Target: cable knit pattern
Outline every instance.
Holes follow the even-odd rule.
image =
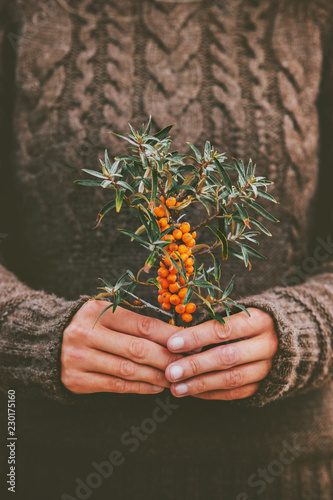
[[[119,486],[124,498],[149,498],[142,468],[161,480],[156,496],[164,500],[174,498],[174,479],[182,468],[194,480],[178,489],[180,498],[234,498],[244,490],[254,499],[254,490],[249,489],[248,479],[262,463],[278,456],[283,440],[299,439],[307,444],[298,463],[289,466],[266,490],[268,500],[293,499],[328,500],[333,487],[329,470],[333,457],[332,420],[332,397],[333,251],[328,240],[317,254],[313,250],[318,234],[325,242],[333,216],[327,180],[332,164],[333,3],[329,0],[227,0],[223,1],[115,0],[52,0],[48,1],[0,0],[0,136],[4,139],[0,154],[0,236],[0,282],[0,389],[5,392],[13,387],[27,396],[28,434],[40,435],[31,431],[33,410],[45,427],[41,439],[61,436],[67,447],[61,458],[62,474],[71,474],[72,449],[84,442],[85,466],[97,457],[96,448],[109,452],[125,430],[152,415],[148,398],[109,394],[82,397],[68,392],[60,382],[61,334],[79,307],[96,291],[99,275],[112,281],[131,264],[133,271],[141,267],[144,254],[128,245],[128,240],[116,230],[117,225],[134,229],[132,216],[106,217],[98,229],[91,231],[98,210],[108,198],[106,190],[88,190],[73,184],[85,168],[96,168],[106,146],[111,156],[127,150],[109,131],[126,132],[127,121],[139,126],[152,113],[155,129],[175,121],[174,148],[183,148],[186,140],[200,145],[209,138],[220,151],[247,159],[250,152],[261,173],[275,180],[271,191],[281,202],[272,209],[281,223],[270,228],[274,237],[263,239],[260,248],[269,260],[254,263],[250,274],[238,260],[225,263],[223,281],[236,274],[234,298],[273,315],[280,345],[271,371],[254,396],[234,404],[183,398],[178,416],[146,441],[130,481],[126,464],[119,473]],[[54,498],[61,498],[58,482],[53,476],[51,481],[39,459],[37,468]],[[105,497],[119,497],[111,480]],[[201,472],[203,459],[211,472],[208,482]],[[38,494],[32,489],[32,498],[47,498]]]
[[[146,85],[144,92],[144,108],[147,115],[151,114],[159,127],[165,126],[165,123],[176,123],[176,131],[181,131],[181,137],[175,139],[174,148],[183,147],[182,137],[190,137],[193,142],[198,140],[203,131],[203,113],[201,104],[198,98],[202,82],[202,70],[197,55],[201,45],[202,28],[198,14],[199,8],[198,3],[174,5],[165,10],[162,2],[143,1],[143,21],[149,31],[149,35],[145,51],[145,61],[147,65],[147,70],[151,76]]]

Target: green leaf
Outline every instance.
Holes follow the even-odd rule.
[[[153,170],[152,171],[152,188],[151,199],[154,200],[156,199],[158,183],[158,173],[155,169]]]
[[[161,141],[162,140],[166,137],[174,125],[175,124],[172,124],[165,127],[156,133],[155,133],[153,137],[154,137]]]
[[[249,220],[249,216],[245,207],[241,205],[234,203],[234,205],[237,209],[241,219],[248,228],[250,228]]]
[[[222,260],[226,260],[228,257],[228,244],[227,240],[225,236],[220,230],[213,226],[208,225],[205,227],[208,227],[218,238],[221,243],[222,249]]]
[[[187,142],[187,143],[195,154],[195,156],[198,162],[200,163],[202,158],[202,156],[200,152],[191,142]]]
[[[261,197],[271,201],[275,203],[278,203],[276,199],[270,194],[265,191],[263,191],[259,189],[257,189],[257,192],[258,196],[262,196]]]
[[[252,200],[244,198],[241,199],[252,208],[258,212],[264,217],[269,220],[273,222],[279,222],[275,217],[268,212],[262,207],[259,204]]]
[[[249,217],[250,223],[258,227],[262,232],[268,236],[272,236],[272,235],[268,229],[261,223],[255,219],[251,217]]]
[[[245,173],[244,166],[242,161],[237,161],[234,157],[233,159],[233,163],[236,170],[240,178],[245,185],[246,182],[245,177]]]
[[[203,196],[199,196],[197,193],[196,197],[205,208],[209,216],[210,212],[210,207],[209,205]]]
[[[147,259],[145,263],[144,270],[147,274],[149,272],[151,268],[154,264],[159,255],[159,253],[155,250],[152,252],[151,252]]]
[[[134,194],[136,194],[136,192],[127,182],[123,181],[117,181],[117,185],[119,185],[124,188],[129,190]]]
[[[148,243],[148,242],[139,236],[134,233],[134,232],[124,229],[119,228],[118,231],[122,233],[145,245],[149,244]]]
[[[219,283],[221,275],[221,265],[219,259],[213,254],[212,254],[214,261],[214,277],[216,281],[217,282]]]
[[[232,290],[234,285],[235,275],[233,275],[229,283],[225,289],[224,294],[223,292],[222,300],[228,297],[230,294]]]
[[[91,175],[95,177],[101,178],[101,179],[105,180],[105,178],[106,178],[104,174],[100,172],[87,169],[82,169],[82,171]]]
[[[77,180],[73,182],[75,183],[82,186],[88,186],[90,187],[95,186],[93,187],[101,186],[101,181],[94,180],[90,180],[87,179],[83,180]]]
[[[151,128],[152,119],[151,118],[151,114],[149,117],[149,120],[146,128],[144,132],[145,135],[149,135]]]
[[[124,191],[117,189],[116,192],[116,212],[120,212],[124,197]]]
[[[109,305],[103,309],[103,310],[98,316],[94,323],[93,328],[94,328],[101,316],[109,309],[113,307],[113,303]]]
[[[113,172],[112,171],[112,167],[109,159],[108,153],[106,148],[105,150],[105,165],[108,172],[109,173]]]
[[[229,193],[230,192],[232,191],[232,184],[230,178],[228,174],[221,163],[216,159],[218,158],[214,158],[214,162],[217,169]]]
[[[186,294],[184,298],[183,304],[184,306],[187,305],[190,301],[192,297],[193,293],[193,289],[190,287],[189,286]]]
[[[118,155],[117,157],[116,155],[116,160],[123,161],[121,160],[128,161],[133,161],[138,162],[139,160],[139,158],[135,156],[127,155]]]
[[[98,214],[95,224],[93,228],[94,229],[98,227],[102,219],[108,212],[114,208],[115,208],[116,204],[114,200],[112,200],[108,202],[103,206]]]
[[[267,260],[267,257],[266,257],[260,253],[256,250],[249,246],[245,244],[242,245],[245,246],[249,254],[254,256],[258,258],[263,260]]]

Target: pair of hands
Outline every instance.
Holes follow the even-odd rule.
[[[110,310],[103,314],[94,328],[92,328],[97,316],[109,303],[104,301],[90,301],[80,308],[64,331],[61,355],[61,381],[72,392],[78,394],[102,392],[149,394],[162,392],[168,386],[173,395],[179,397],[190,395],[205,399],[229,400],[246,398],[252,395],[258,390],[260,383],[268,374],[272,366],[272,360],[277,350],[278,342],[272,317],[268,314],[256,308],[249,308],[250,318],[243,312],[235,314],[225,326],[215,321],[210,321],[183,330],[154,318],[140,315],[118,307],[114,314]],[[216,345],[231,339],[243,339],[235,343]],[[202,347],[216,344],[208,350],[200,352]]]

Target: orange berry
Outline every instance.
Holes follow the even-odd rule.
[[[179,272],[178,271],[176,267],[174,266],[173,266],[169,269],[169,273],[175,275]]]
[[[180,275],[179,278],[180,283],[183,285],[186,283],[184,278]]]
[[[192,258],[187,258],[187,260],[185,262],[185,266],[193,266],[194,262],[194,259]]]
[[[186,313],[182,314],[182,320],[187,323],[191,321],[192,321],[192,315],[188,313],[184,312]]]
[[[177,306],[176,304],[175,310],[178,314],[182,314],[185,313],[185,308],[182,304],[178,304]]]
[[[181,203],[182,202],[177,202],[176,205],[177,208]]]
[[[168,207],[174,207],[176,204],[176,198],[173,197],[169,197],[166,201],[167,208]]]
[[[194,271],[194,267],[192,266],[186,266],[186,270],[187,274],[192,274]]]
[[[180,257],[183,262],[187,261],[188,259],[188,255],[187,253],[184,253],[180,254]]]
[[[165,203],[165,200],[164,196],[160,196],[162,197],[160,198],[161,202]]]
[[[168,281],[172,283],[177,281],[177,277],[176,274],[169,274],[167,278]]]
[[[159,206],[154,208],[154,214],[158,217],[163,217],[165,215],[165,211],[163,207],[161,206]]]
[[[161,287],[165,289],[168,288],[169,284],[169,283],[166,279],[162,279],[160,282]]]
[[[163,302],[162,307],[162,309],[167,311],[171,309],[171,304],[169,303]],[[185,315],[190,316],[192,315],[188,314],[184,313],[186,314]]]
[[[163,259],[166,266],[170,267],[172,264],[172,263],[169,257],[164,257],[164,259]]]
[[[181,254],[185,252],[187,252],[188,249],[186,245],[182,244],[180,246],[179,244],[178,250]]]
[[[188,303],[185,307],[186,313],[194,313],[196,309],[196,305],[195,304],[190,302],[191,303]]]
[[[187,244],[188,247],[190,248],[194,247],[196,243],[194,239],[192,237],[189,242]]]
[[[188,288],[183,288],[179,290],[178,295],[180,298],[184,299],[188,290]]]
[[[165,235],[160,239],[163,241],[168,240],[169,238],[170,242],[174,241],[174,239],[172,235],[167,234]]]
[[[166,217],[164,217],[160,219],[159,224],[162,226],[166,226],[168,223],[168,221]]]
[[[178,252],[173,252],[170,254],[170,258],[171,257],[175,260],[179,260],[180,255],[179,254]]]
[[[173,244],[169,245],[169,249],[172,253],[173,252],[178,250],[178,245],[176,244]]]
[[[165,294],[165,289],[160,288],[159,290],[158,288],[158,294],[161,294],[161,296],[164,292]]]
[[[194,231],[193,233],[192,231],[192,238],[195,239],[197,235],[198,234]]]
[[[181,239],[183,235],[182,231],[179,229],[175,229],[172,234],[173,234],[173,236],[177,239]]]
[[[192,253],[191,249],[187,247],[187,254],[190,256]]]
[[[169,285],[169,289],[171,293],[177,293],[180,287],[178,283],[172,283]]]
[[[172,295],[171,295],[170,299],[170,303],[174,305],[176,305],[180,304],[180,299],[178,295],[174,294]]]
[[[165,267],[158,269],[158,275],[163,278],[166,278],[167,277],[169,273],[167,269]]]
[[[171,293],[167,291],[164,291],[163,295],[162,296],[163,302],[167,302],[166,303],[170,301]]]
[[[182,240],[187,246],[188,244],[192,239],[192,238],[191,234],[187,232],[182,235]]]
[[[190,229],[190,224],[187,222],[183,222],[180,227],[180,230],[184,233],[189,233],[189,232],[191,228]]]
[[[158,295],[158,301],[159,303],[163,303],[163,299],[162,295]]]

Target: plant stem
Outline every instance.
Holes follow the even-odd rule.
[[[167,316],[171,318],[173,318],[173,315],[167,312],[162,309],[151,304],[147,302],[141,298],[137,296],[131,292],[125,290],[126,294],[130,295],[131,296],[135,299],[138,300],[144,304],[145,304],[145,306],[154,310]]]

